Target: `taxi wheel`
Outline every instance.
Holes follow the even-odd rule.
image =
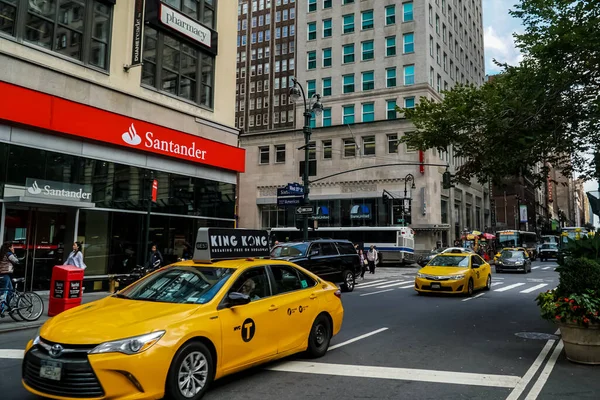
[[[467,296],[472,296],[474,291],[474,284],[472,279],[469,279],[469,281],[467,287]]]
[[[330,343],[332,330],[329,320],[325,315],[322,314],[317,317],[312,326],[309,336],[307,354],[313,358],[318,358],[324,356],[328,349]]]
[[[347,270],[343,273],[344,280],[344,284],[342,286],[342,290],[345,292],[352,292],[354,288],[355,284],[355,279],[354,275],[351,271]]]
[[[490,276],[489,274],[486,282],[485,290],[487,291],[491,290],[492,282],[491,274]]]
[[[203,343],[197,342],[189,342],[179,349],[171,365],[167,379],[166,390],[166,399],[171,400],[197,400],[201,398],[208,388],[214,377],[214,372],[212,356],[209,350]]]

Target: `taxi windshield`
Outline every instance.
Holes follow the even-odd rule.
[[[205,304],[211,300],[229,279],[236,270],[229,268],[191,267],[175,267],[166,269],[138,282],[114,296],[134,300],[151,301],[168,303]]]
[[[308,244],[304,243],[297,243],[299,244],[282,245],[275,247],[272,251],[271,256],[276,258],[277,257],[291,257],[304,256],[306,253],[308,248]]]
[[[501,253],[501,257],[504,258],[509,258],[524,259],[525,257],[524,253],[521,251],[516,251],[506,250]]]
[[[453,267],[469,267],[469,260],[468,256],[459,256],[441,255],[437,255],[428,265],[432,266]]]

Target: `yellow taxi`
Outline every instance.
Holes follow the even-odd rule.
[[[213,380],[256,365],[305,351],[311,357],[321,357],[327,352],[331,338],[340,331],[344,312],[338,287],[287,261],[269,260],[269,239],[267,231],[203,228],[198,233],[193,260],[180,262],[160,269],[111,296],[64,312],[47,321],[36,338],[28,343],[24,355],[22,383],[29,392],[54,399],[118,399],[127,400],[152,399],[197,400],[203,396]]]
[[[491,271],[490,265],[486,262],[477,254],[457,252],[453,253],[441,253],[435,257],[424,267],[418,271],[415,281],[415,289],[419,294],[424,293],[437,293],[464,294],[471,296],[475,290],[481,289],[490,290],[492,282]]]

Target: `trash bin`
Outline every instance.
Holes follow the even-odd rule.
[[[77,267],[65,265],[53,266],[51,281],[48,316],[52,317],[62,312],[80,305],[82,301],[82,297],[84,270]]]

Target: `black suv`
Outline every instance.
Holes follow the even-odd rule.
[[[351,241],[319,239],[305,242],[292,242],[279,244],[272,249],[271,253],[271,257],[275,259],[283,259],[294,263],[310,271],[325,280],[335,283],[341,283],[341,290],[349,292],[353,291],[355,283],[355,277],[361,273],[361,268],[360,259]]]

